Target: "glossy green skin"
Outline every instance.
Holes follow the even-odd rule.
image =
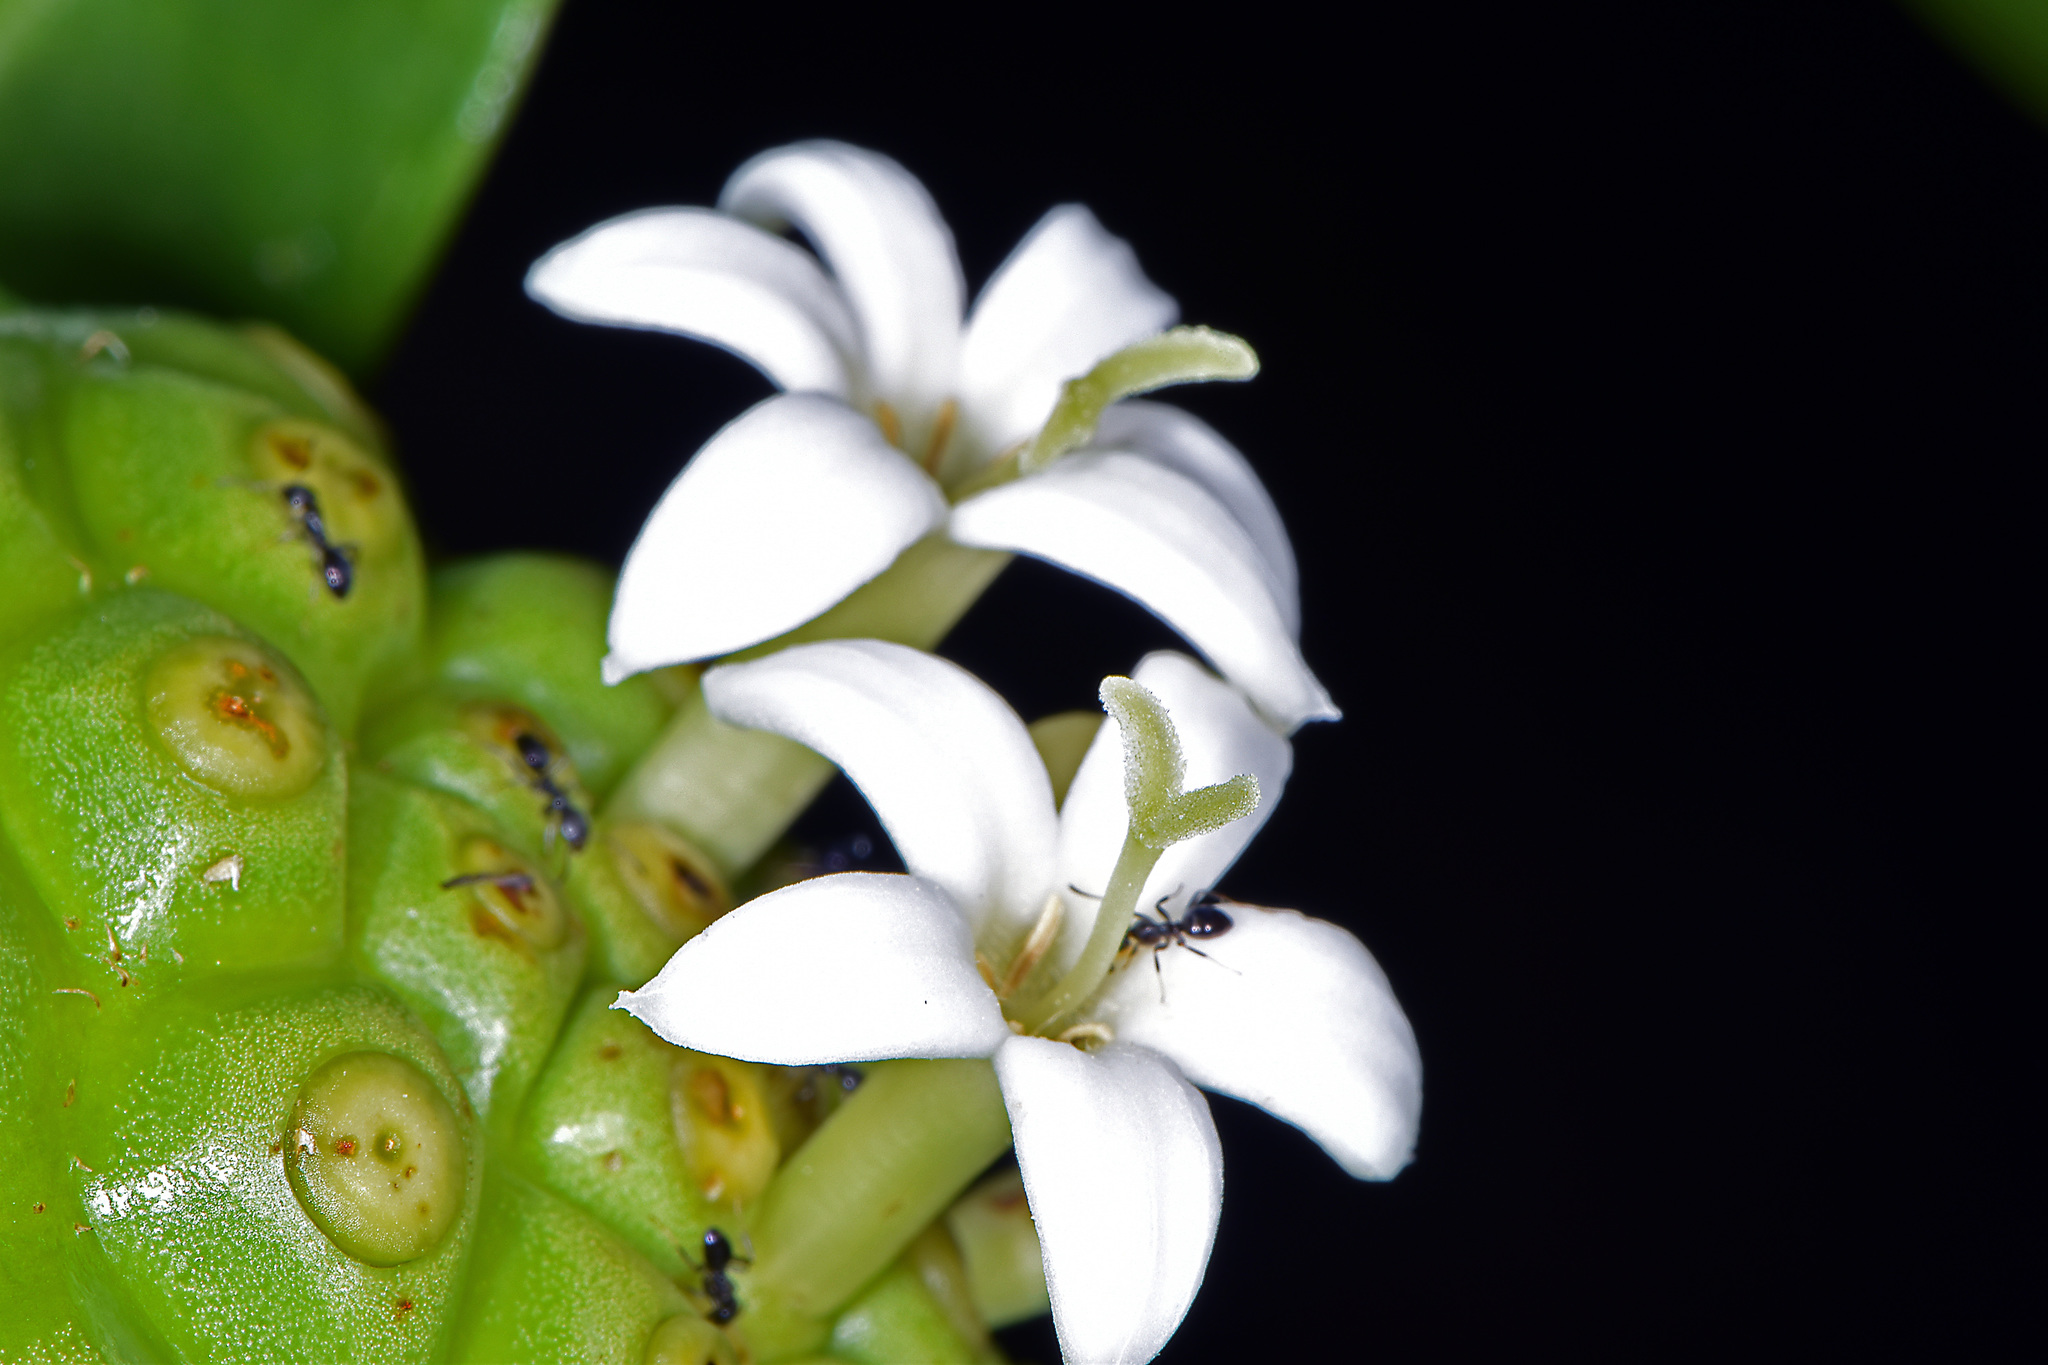
[[[286,799],[257,802],[226,795],[191,778],[171,756],[146,718],[144,690],[149,667],[161,653],[198,635],[247,636],[231,620],[194,602],[140,588],[80,608],[45,635],[0,654],[0,822],[54,926],[66,925],[56,970],[66,985],[97,991],[114,1018],[141,997],[178,982],[225,972],[324,967],[340,961],[345,877],[343,841],[347,777],[338,734],[327,732],[327,762],[306,789]],[[204,881],[201,874],[232,854],[243,859],[239,888],[225,880]],[[123,953],[112,961],[110,933]]]
[[[20,313],[0,318],[0,405],[9,434],[0,453],[0,523],[16,521],[29,530],[24,544],[0,552],[0,568],[21,560],[34,585],[20,615],[31,620],[88,585],[98,592],[140,580],[207,601],[268,640],[300,667],[344,732],[352,730],[369,680],[391,675],[416,651],[425,616],[424,559],[395,475],[383,458],[368,415],[292,343],[176,316]],[[283,496],[284,481],[257,464],[251,450],[261,428],[282,418],[310,422],[350,438],[380,475],[377,495],[394,534],[371,550],[352,547],[354,586],[341,598],[322,586],[315,552]],[[118,335],[129,354],[126,362],[105,346],[87,356],[93,336]]]
[[[87,0],[55,5],[11,0],[0,4],[0,257],[16,290],[50,300],[142,297],[279,320],[352,369],[365,369],[387,345],[479,177],[554,9],[553,0],[326,0],[319,4],[241,4],[218,0]]]
[[[504,842],[503,833],[485,813],[463,801],[371,771],[358,772],[350,802],[349,944],[351,959],[363,975],[385,984],[428,1025],[450,1060],[478,1115],[505,1125],[547,1058],[584,969],[585,938],[581,924],[565,906],[566,928],[560,943],[542,950],[478,917],[474,897],[466,887],[444,888],[443,883],[460,872],[454,858],[464,839],[480,835]]]
[[[379,989],[336,982],[289,985],[272,978],[218,986],[157,1005],[150,1034],[97,1037],[88,1020],[79,1050],[76,1104],[61,1116],[59,1131],[75,1159],[71,1177],[111,1272],[149,1334],[180,1358],[391,1361],[435,1359],[447,1334],[475,1223],[483,1163],[469,1160],[462,1216],[436,1249],[399,1267],[369,1267],[343,1253],[302,1213],[288,1182],[282,1156],[299,1087],[307,1074],[334,1056],[362,1049],[384,1051],[412,1063],[433,1080],[458,1116],[469,1151],[479,1148],[458,1084],[431,1038],[399,1004]]]
[[[55,1145],[48,1140],[63,1106],[67,1053],[52,1018],[51,982],[45,969],[50,945],[43,909],[0,840],[0,1017],[9,1027],[8,1045],[0,1046],[0,1131],[12,1135],[8,1160],[0,1164],[0,1302],[10,1306],[0,1317],[0,1361],[95,1359],[67,1283],[65,1241],[77,1239],[71,1228],[85,1219]]]
[[[507,698],[532,709],[560,735],[587,789],[602,799],[631,763],[652,744],[674,708],[653,676],[640,674],[607,688],[600,676],[615,576],[598,566],[566,556],[518,552],[464,561],[436,571],[432,579],[427,654],[434,675],[451,694]]]
[[[677,1139],[670,1097],[671,1075],[680,1053],[628,1014],[610,1009],[617,988],[599,986],[580,1002],[521,1120],[516,1149],[521,1164],[552,1191],[598,1217],[667,1274],[687,1278],[692,1270],[682,1251],[697,1246],[706,1228],[716,1225],[736,1239],[746,1231],[730,1209],[723,1210],[696,1190]]]
[[[929,1365],[973,1365],[990,1358],[962,1338],[910,1259],[900,1260],[870,1284],[838,1318],[829,1343],[833,1357],[854,1365],[898,1365],[909,1360]]]
[[[575,1361],[603,1365],[639,1365],[653,1327],[669,1315],[692,1311],[692,1305],[677,1285],[586,1213],[513,1175],[501,1175],[492,1189],[452,1360],[484,1365],[515,1361]]]

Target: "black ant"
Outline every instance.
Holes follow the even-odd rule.
[[[321,576],[328,590],[337,598],[345,598],[351,589],[353,581],[353,566],[347,554],[328,539],[327,529],[314,492],[307,486],[292,483],[282,490],[286,503],[317,551]]]
[[[1176,944],[1214,963],[1213,958],[1189,942],[1189,938],[1214,939],[1230,931],[1235,921],[1219,906],[1226,903],[1211,890],[1195,898],[1182,918],[1176,919],[1167,914],[1165,907],[1171,895],[1161,897],[1155,906],[1156,920],[1139,911],[1126,934],[1123,945],[1125,952],[1146,948],[1152,949],[1155,974],[1159,979],[1162,1004],[1164,1000],[1163,978],[1158,955]]]
[[[572,850],[581,852],[588,837],[589,829],[587,818],[571,804],[567,796],[554,781],[548,770],[552,766],[553,756],[545,743],[531,733],[521,732],[514,736],[514,744],[521,758],[532,774],[531,782],[535,789],[548,798],[547,812],[556,818],[556,828]]]
[[[734,1262],[750,1265],[750,1260],[735,1256],[730,1241],[722,1231],[714,1227],[706,1230],[702,1238],[704,1260],[701,1267],[690,1261],[692,1267],[701,1270],[701,1291],[714,1304],[707,1316],[710,1320],[721,1325],[731,1322],[740,1312],[731,1280],[725,1272],[728,1265]]]

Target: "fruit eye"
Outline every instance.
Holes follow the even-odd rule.
[[[301,685],[254,644],[225,637],[201,637],[170,649],[153,664],[146,683],[147,710],[152,726],[178,763],[196,780],[229,794],[277,799],[304,791],[323,767],[326,756],[324,731],[316,704]]]
[[[467,1177],[467,1153],[454,1114],[430,1078],[409,1063],[387,1054],[363,1051],[336,1057],[311,1074],[302,1087],[284,1150],[289,1182],[308,1217],[345,1253],[372,1266],[395,1266],[420,1257],[439,1245],[462,1210]]]

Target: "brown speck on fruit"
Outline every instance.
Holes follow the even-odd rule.
[[[38,1214],[44,1212],[46,1207],[44,1203],[40,1201],[36,1201],[32,1206],[32,1212]]]
[[[386,1134],[380,1140],[378,1145],[381,1151],[387,1156],[395,1156],[402,1150],[403,1144],[402,1140],[395,1134]]]
[[[271,1144],[269,1151],[271,1155],[277,1156],[282,1154],[284,1147],[284,1143],[282,1139]]]
[[[414,1305],[410,1299],[401,1299],[394,1306],[394,1318],[401,1320],[413,1309]]]
[[[615,1060],[621,1055],[622,1050],[616,1042],[606,1042],[599,1050],[599,1055],[602,1060],[609,1061]]]
[[[472,928],[477,937],[500,940],[516,948],[521,946],[521,940],[498,919],[480,906],[473,906],[470,915]]]
[[[94,1170],[74,1154],[72,1154],[70,1159],[78,1168],[87,1172],[97,1174]]]
[[[131,566],[125,573],[124,578],[125,582],[132,586],[138,585],[149,577],[150,571],[147,565],[139,563]]]
[[[62,1107],[69,1109],[74,1104],[76,1097],[76,1082],[74,1078],[68,1083]]]
[[[210,708],[221,721],[255,730],[262,737],[274,756],[281,760],[289,753],[290,741],[281,729],[260,714],[256,708],[263,703],[263,694],[252,690],[253,703],[236,692],[224,688],[216,690],[210,700]]]
[[[357,497],[366,500],[376,497],[381,490],[381,482],[374,474],[367,470],[358,469],[350,472],[350,479]]]
[[[416,1213],[422,1218],[426,1218],[430,1215],[431,1209],[429,1201],[423,1200],[416,1205]]]
[[[89,1225],[81,1222],[74,1222],[73,1229],[76,1236],[90,1230]]]
[[[304,470],[311,466],[312,456],[308,442],[302,438],[279,433],[271,435],[270,440],[273,450],[281,461],[295,469]]]
[[[126,968],[116,963],[111,965],[119,977],[119,985],[124,988],[131,984],[130,974]]]
[[[91,1000],[97,1010],[101,1007],[101,1003],[96,994],[89,990],[81,988],[55,988],[51,993],[62,995],[75,995],[84,997]]]
[[[345,1157],[354,1157],[358,1145],[353,1137],[344,1137],[336,1140],[333,1146],[334,1155]]]
[[[67,931],[76,931],[79,927],[79,921],[74,917],[65,917],[64,924]]]
[[[408,1165],[404,1170],[402,1174],[404,1179],[409,1179],[417,1173],[417,1167],[413,1165]]]
[[[618,1151],[614,1150],[606,1153],[602,1159],[603,1166],[608,1172],[616,1173],[622,1170],[624,1164],[622,1155]]]
[[[729,1126],[734,1120],[735,1116],[731,1102],[730,1089],[723,1075],[714,1067],[699,1067],[692,1073],[689,1083],[689,1094],[692,1101],[709,1120],[722,1126]]]

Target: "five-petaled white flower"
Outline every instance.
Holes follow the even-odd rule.
[[[1129,955],[1056,1016],[1013,994],[1021,981],[1059,975],[1116,932],[1093,933],[1096,903],[1137,826],[1120,724],[1104,724],[1057,812],[1047,774],[1025,727],[997,695],[954,664],[890,643],[841,641],[795,646],[754,662],[714,668],[703,680],[710,706],[725,721],[787,735],[832,758],[864,791],[910,870],[907,876],[847,872],[790,885],[735,910],[682,948],[650,984],[618,1001],[669,1041],[694,1049],[782,1065],[945,1056],[994,1058],[1041,1247],[1057,1328],[1070,1361],[1144,1361],[1157,1352],[1183,1317],[1205,1270],[1221,1201],[1220,1149],[1212,1118],[1191,1082],[1256,1104],[1305,1130],[1355,1177],[1389,1179],[1410,1160],[1420,1111],[1420,1061],[1413,1034],[1379,966],[1350,932],[1294,912],[1231,904],[1229,933],[1204,943],[1210,961],[1178,949]],[[1190,785],[1250,774],[1265,797],[1255,813],[1164,849],[1135,904],[1175,911],[1218,880],[1268,814],[1291,768],[1291,750],[1230,687],[1179,653],[1147,657],[1133,675],[1177,733]]]
[[[727,654],[777,636],[817,616],[887,568],[907,546],[936,531],[963,545],[1029,554],[1100,581],[1140,601],[1188,639],[1283,731],[1339,714],[1300,656],[1296,563],[1276,510],[1243,456],[1198,418],[1157,402],[1122,402],[1077,427],[1078,450],[1047,446],[1045,428],[1069,380],[1160,333],[1176,319],[1177,304],[1145,278],[1131,249],[1078,204],[1054,208],[1021,241],[962,323],[965,286],[950,232],[923,186],[892,159],[843,144],[809,141],[757,155],[728,180],[717,208],[655,208],[604,222],[542,257],[527,277],[530,294],[571,319],[683,333],[736,351],[784,390],[733,421],[696,455],[657,504],[625,563],[612,620],[607,678]],[[1247,377],[1256,363],[1240,342],[1197,331],[1166,334],[1205,354],[1228,341],[1243,364],[1180,377]],[[1110,397],[1171,380],[1112,382]],[[816,254],[777,234],[797,228]]]

